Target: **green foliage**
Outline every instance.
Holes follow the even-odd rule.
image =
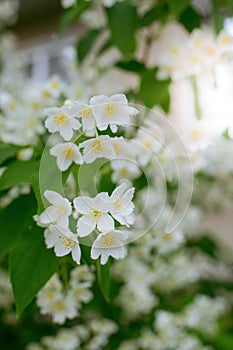
[[[0,190],[4,190],[9,188],[18,184],[31,182],[31,179],[38,169],[38,162],[34,160],[26,161],[22,161],[18,160],[10,164],[4,172],[0,179]]]
[[[100,30],[98,30],[94,29],[94,30],[89,31],[86,35],[79,40],[77,44],[77,51],[78,61],[80,62],[84,61],[83,60],[89,52],[95,41],[100,33]]]
[[[15,156],[16,153],[21,147],[13,145],[6,144],[2,143],[0,143],[0,165],[6,160],[9,158],[13,156]]]
[[[88,8],[88,7],[92,4],[87,1],[83,0],[79,0],[76,5],[64,11],[64,13],[60,21],[57,32],[57,35],[60,37],[67,28],[78,19],[84,10]]]
[[[201,25],[201,17],[200,15],[193,7],[189,6],[181,15],[179,19],[180,23],[183,24],[186,29],[191,32],[192,31],[196,28],[200,27]]]
[[[22,233],[18,242],[11,254],[10,259],[10,273],[16,305],[18,315],[22,314],[23,311],[27,305],[31,302],[38,292],[48,280],[57,270],[59,266],[59,259],[55,256],[53,251],[49,250],[45,247],[43,236],[43,229],[37,227],[35,223],[32,222],[30,226]]]
[[[180,1],[174,0],[167,0],[168,5],[171,13],[172,14],[176,16],[177,16],[183,12],[188,6],[190,4],[190,0],[178,0]]]
[[[213,22],[216,33],[218,33],[222,30],[225,18],[228,17],[232,17],[233,15],[233,4],[232,0],[212,0],[212,6]]]
[[[99,260],[96,261],[97,273],[97,277],[99,286],[102,294],[105,300],[108,302],[110,301],[110,285],[111,287],[110,278],[110,273],[111,259],[109,259],[107,263],[105,265],[101,265]]]
[[[138,96],[142,101],[148,108],[151,108],[156,105],[160,105],[167,113],[169,109],[170,100],[169,91],[170,80],[163,80],[161,81],[156,78],[157,69],[151,69],[146,71],[142,74],[142,76],[141,83],[139,91]]]
[[[29,195],[25,195],[20,197],[10,204],[10,205],[0,212],[0,224],[1,228],[0,233],[0,258],[4,256],[17,242],[19,235],[24,231],[26,227],[28,227],[32,220],[32,215],[36,214],[36,201],[34,196],[31,194]]]
[[[146,68],[144,64],[138,61],[134,60],[129,60],[131,61],[121,61],[117,63],[116,62],[116,66],[124,70],[131,71],[131,72],[135,72],[139,73],[145,70]]]
[[[62,193],[63,191],[63,183],[67,178],[69,174],[70,170],[69,170],[62,175],[61,171],[58,168],[56,162],[56,158],[50,155],[49,151],[47,149],[43,154],[40,163],[39,168],[39,172],[35,173],[32,179],[32,183],[33,189],[35,193],[38,205],[38,215],[44,210],[45,205],[47,202],[43,195],[47,189],[55,191]]]
[[[155,21],[165,22],[169,14],[168,8],[167,4],[166,4],[159,2],[158,3],[158,4],[145,13],[141,20],[141,25],[142,27],[147,26],[154,22]]]
[[[112,8],[106,9],[111,35],[112,43],[117,46],[124,55],[128,55],[133,53],[135,49],[136,45],[135,35],[136,31],[139,27],[140,21],[136,8],[130,5],[126,1],[121,3],[116,3]]]

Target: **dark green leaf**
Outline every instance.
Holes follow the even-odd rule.
[[[0,146],[0,164],[1,164],[7,159],[15,155],[16,153],[21,147],[18,146],[5,144],[1,143]]]
[[[0,179],[0,190],[4,190],[21,183],[30,182],[32,177],[35,173],[38,165],[38,162],[34,160],[29,160],[31,161],[16,161],[10,164],[4,172]]]
[[[39,166],[39,172],[35,173],[32,179],[32,183],[33,189],[35,193],[38,205],[38,214],[40,214],[48,203],[44,197],[44,192],[49,189],[58,192],[62,194],[63,190],[63,185],[67,178],[70,172],[70,169],[63,174],[58,168],[56,162],[56,158],[50,155],[49,150],[45,150],[43,154]]]
[[[108,302],[110,301],[110,284],[111,286],[110,279],[110,272],[111,260],[109,259],[107,263],[105,265],[101,265],[99,260],[96,261],[97,269],[97,277],[99,286],[102,294],[105,300]]]
[[[78,59],[81,63],[90,50],[95,41],[100,33],[100,30],[91,30],[83,37],[78,41],[77,46],[77,51]]]
[[[116,66],[122,69],[133,72],[141,72],[145,70],[145,68],[144,64],[135,60],[133,60],[126,62],[122,61],[117,63]]]
[[[156,20],[162,19],[161,18],[161,10],[159,6],[157,5],[151,9],[147,12],[145,13],[141,21],[141,26],[147,26],[154,22]]]
[[[177,16],[181,14],[189,5],[190,4],[190,0],[178,0],[180,1],[174,0],[167,0],[170,12],[174,15]]]
[[[147,70],[143,75],[142,73],[142,78],[139,92],[138,96],[147,107],[151,108],[156,105],[159,105],[167,112],[169,108],[170,101],[169,88],[170,80],[163,80],[161,81],[156,79],[156,75],[157,71],[156,69],[150,69],[152,70]]]
[[[43,229],[39,228],[33,223],[31,227],[21,234],[17,244],[11,254],[10,259],[10,274],[16,305],[18,315],[22,314],[23,311],[27,305],[31,302],[38,292],[48,280],[57,270],[59,266],[59,259],[55,256],[53,251],[46,248],[44,242],[43,233]]]
[[[112,43],[116,45],[122,53],[126,55],[133,52],[135,49],[136,44],[135,37],[136,30],[138,29],[140,22],[139,16],[138,16],[136,8],[132,6],[125,2],[117,3],[112,7],[106,10],[109,23],[110,31],[111,31]]]
[[[36,201],[34,196],[31,194],[29,195],[25,195],[20,197],[10,204],[10,205],[0,212],[0,228],[1,226],[0,235],[0,257],[4,256],[15,244],[17,241],[18,237],[32,221],[32,217],[36,212]]]
[[[87,193],[91,196],[96,196],[98,193],[97,184],[100,178],[101,171],[100,170],[103,165],[107,162],[106,159],[97,159],[94,163],[90,164],[86,164],[82,165],[79,169],[78,175],[78,181],[79,185],[80,193]]]
[[[201,17],[195,9],[194,9],[190,6],[182,13],[179,20],[180,20],[181,24],[183,24],[186,29],[191,32],[193,30],[196,28],[200,27],[201,23]]]

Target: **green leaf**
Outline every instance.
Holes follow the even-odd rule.
[[[151,9],[147,12],[145,13],[141,21],[141,25],[142,27],[147,26],[154,22],[156,20],[160,19],[161,15],[161,11],[159,6],[156,5],[156,6]]]
[[[105,265],[101,265],[99,260],[96,261],[97,271],[97,278],[100,289],[102,294],[104,298],[107,302],[110,302],[110,285],[111,287],[110,278],[110,272],[111,260],[109,259],[107,263]]]
[[[231,334],[226,334],[222,333],[224,334],[219,334],[214,340],[214,349],[219,350],[232,350],[233,340],[233,335]]]
[[[98,183],[100,179],[101,172],[100,170],[102,166],[107,163],[106,159],[105,159],[99,158],[101,159],[98,159],[94,162],[90,164],[84,164],[80,167],[77,175],[78,177],[78,182],[81,195],[83,193],[87,193],[91,196],[95,196],[98,194],[97,183]]]
[[[78,41],[77,46],[77,51],[78,59],[81,63],[90,50],[95,41],[100,33],[100,30],[91,30],[83,37]]]
[[[116,66],[122,69],[133,72],[141,72],[145,70],[145,68],[144,64],[140,62],[135,60],[130,60],[132,61],[125,61],[127,62],[121,61],[117,63],[116,62]]]
[[[190,0],[178,0],[180,1],[174,0],[167,0],[170,12],[174,15],[177,16],[181,14],[189,5],[190,4]]]
[[[13,145],[11,145],[0,143],[0,164],[1,164],[7,159],[15,155],[16,153],[21,147]]]
[[[201,20],[201,16],[199,15],[197,11],[190,6],[191,7],[187,7],[187,8],[181,15],[179,19],[179,20],[189,32],[193,31],[196,28],[200,27],[202,22]]]
[[[117,3],[112,7],[106,10],[110,29],[111,33],[112,43],[117,46],[122,53],[126,55],[133,52],[135,50],[136,44],[135,35],[136,31],[139,27],[140,21],[136,8],[132,6],[125,2]]]
[[[0,235],[0,258],[6,254],[15,244],[19,236],[32,221],[32,217],[36,212],[36,201],[34,195],[30,194],[31,195],[24,195],[20,197],[10,204],[10,205],[0,212],[0,228],[1,226]]]
[[[49,189],[58,192],[62,194],[63,192],[63,185],[67,178],[70,172],[70,168],[65,172],[63,173],[58,169],[55,157],[50,155],[49,150],[50,149],[46,149],[43,153],[39,166],[39,172],[35,173],[32,179],[32,185],[37,201],[38,205],[38,209],[37,213],[40,214],[43,212],[48,203],[44,196],[44,192]]]
[[[62,36],[61,35],[67,28],[68,27],[80,17],[81,13],[91,5],[91,3],[84,0],[79,0],[76,5],[64,11],[64,13],[62,17],[61,18],[57,31],[58,37]]]
[[[4,172],[0,179],[0,190],[4,190],[21,183],[30,182],[31,182],[32,177],[35,173],[38,165],[38,162],[34,160],[26,161],[20,161],[18,160],[10,164]]]
[[[169,90],[170,80],[163,80],[161,81],[156,79],[156,77],[157,69],[146,70],[142,75],[142,78],[140,88],[138,95],[139,97],[148,108],[151,108],[156,105],[160,105],[166,112],[169,110],[170,100]]]
[[[55,256],[53,251],[46,248],[44,242],[43,233],[43,229],[39,228],[33,223],[30,228],[25,231],[20,237],[18,243],[15,247],[10,257],[10,274],[16,305],[18,315],[21,315],[26,306],[31,302],[38,292],[49,279],[58,269],[60,260]]]

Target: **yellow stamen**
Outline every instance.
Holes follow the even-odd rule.
[[[120,210],[122,208],[122,204],[120,198],[116,198],[113,203],[114,205],[115,210]]]
[[[120,156],[118,155],[121,155],[122,151],[122,146],[118,143],[113,143],[113,147],[116,154],[116,155]]]
[[[200,139],[202,134],[201,134],[200,130],[194,129],[191,133],[191,137],[195,140],[196,140]]]
[[[72,148],[73,147],[68,147],[63,150],[63,155],[65,158],[72,159],[72,157],[74,152]]]
[[[64,303],[61,301],[59,299],[54,305],[55,312],[56,311],[60,312],[58,311],[64,311],[65,309]]]
[[[91,216],[96,220],[102,215],[101,211],[100,211],[96,209],[92,209],[91,212]]]
[[[64,114],[60,114],[62,115],[54,116],[54,120],[57,125],[60,126],[66,123],[67,123],[68,119],[68,117]]]
[[[96,140],[92,142],[92,151],[95,153],[101,153],[103,150],[103,142],[100,140],[96,139]]]
[[[82,119],[83,118],[89,119],[91,115],[92,111],[91,107],[90,106],[86,106],[82,108],[79,113]]]
[[[55,90],[59,88],[60,87],[60,83],[57,81],[52,81],[50,84],[51,88]]]
[[[67,237],[62,237],[61,239],[61,243],[63,244],[68,248],[73,248],[75,245],[75,243],[71,238]]]
[[[107,104],[104,111],[105,115],[109,117],[112,117],[117,111],[118,110],[117,107],[112,104]]]
[[[108,248],[112,247],[115,242],[115,241],[111,234],[107,234],[103,236],[101,240],[102,242],[102,244],[104,248]]]

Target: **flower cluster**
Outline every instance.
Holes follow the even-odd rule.
[[[87,265],[83,265],[76,268],[71,271],[69,283],[69,288],[65,289],[62,283],[57,274],[52,277],[40,291],[37,296],[37,304],[40,309],[41,314],[48,315],[52,317],[53,322],[60,324],[62,324],[68,319],[72,319],[76,318],[79,314],[79,312],[82,307],[82,303],[89,303],[92,298],[93,298],[93,294],[90,289],[92,286],[94,279],[94,275],[90,269]]]
[[[211,71],[218,65],[227,61],[230,57],[232,53],[232,39],[223,29],[216,38],[213,32],[207,27],[196,29],[189,35],[187,31],[182,26],[177,23],[169,23],[163,29],[158,40],[155,43],[154,48],[151,52],[149,60],[151,65],[157,64],[159,67],[159,78],[164,79],[170,77],[174,80],[182,79],[186,77],[194,76]],[[172,39],[167,39],[172,33]]]
[[[101,318],[95,314],[85,314],[83,324],[69,328],[61,328],[55,336],[45,336],[41,338],[41,343],[30,343],[25,350],[75,350],[81,347],[82,349],[87,350],[98,350],[104,348],[108,343],[109,339],[113,334],[117,332],[118,328],[116,324],[112,320],[105,318]]]
[[[144,328],[139,339],[125,340],[117,350],[126,350],[140,349],[151,350],[156,349],[161,350],[165,350],[169,349],[174,350],[208,350],[213,349],[208,346],[204,346],[196,335],[188,332],[191,328],[193,330],[195,329],[203,333],[211,331],[211,333],[216,330],[217,321],[224,311],[225,307],[224,300],[219,297],[213,299],[200,294],[190,305],[179,313],[174,313],[159,309],[161,310],[156,311],[154,325],[154,329]],[[202,304],[203,308],[196,308],[196,304]],[[202,320],[203,318],[203,323],[197,324]]]
[[[44,194],[46,199],[52,204],[45,211],[38,216],[34,216],[38,225],[46,228],[44,232],[45,240],[47,248],[54,248],[56,256],[64,256],[71,253],[73,260],[79,264],[81,257],[81,250],[79,244],[80,238],[88,236],[94,231],[98,233],[97,237],[92,244],[91,256],[94,260],[101,256],[101,264],[105,264],[110,256],[117,259],[124,258],[127,252],[125,245],[127,243],[128,233],[119,229],[115,229],[115,223],[114,219],[120,224],[128,227],[134,223],[134,205],[132,201],[134,193],[134,188],[128,188],[128,185],[124,182],[115,189],[110,196],[105,192],[101,192],[94,198],[83,196],[76,197],[73,202],[75,213],[72,212],[72,206],[68,199],[63,197],[57,192],[46,190]],[[78,213],[78,217],[75,234],[70,230],[69,225],[71,216],[74,218]]]

